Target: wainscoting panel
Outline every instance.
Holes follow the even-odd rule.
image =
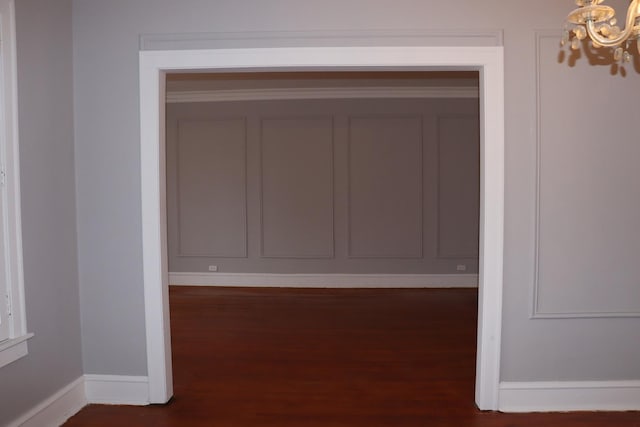
[[[422,175],[422,146],[423,134],[421,117],[372,117],[351,117],[349,123],[349,256],[363,258],[422,258],[423,205]]]
[[[248,274],[391,275],[477,275],[479,173],[478,100],[474,98],[439,99],[439,98],[333,99],[213,102],[184,102],[167,104],[167,207],[169,266],[171,272],[207,272]]]
[[[179,122],[177,148],[179,239],[179,256],[230,257],[245,257],[247,253],[246,240],[246,123],[244,118],[230,119],[198,120],[184,120]]]
[[[286,258],[329,258],[333,256],[333,123],[331,117],[298,117],[294,118],[272,118],[261,120],[261,257]]]
[[[479,178],[480,174],[479,143],[479,121],[477,116],[471,115],[443,115],[438,117],[438,224],[437,253],[439,258],[472,258],[478,256],[479,216]]]
[[[533,318],[640,317],[640,271],[637,266],[640,249],[640,187],[637,182],[640,147],[633,123],[637,121],[635,110],[637,96],[620,76],[607,76],[602,67],[571,67],[567,63],[576,59],[567,56],[560,63],[557,56],[559,33],[539,32],[537,36],[537,89],[538,115],[536,256],[533,298]],[[614,99],[619,106],[614,117],[608,119],[606,125],[592,121],[580,114],[564,114],[568,110],[587,103],[594,99]],[[585,90],[579,73],[593,74],[593,78],[604,83]],[[572,94],[570,98],[559,95],[561,89]]]

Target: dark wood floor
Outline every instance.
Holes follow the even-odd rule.
[[[496,427],[519,426],[553,427],[640,426],[640,413],[603,413],[507,414],[479,412],[474,406],[474,387],[477,293],[473,290],[311,290],[207,288],[181,287],[170,290],[175,396],[169,404],[140,407],[90,405],[67,422],[66,426],[224,426],[235,427],[254,426],[303,427],[350,426],[463,426]]]

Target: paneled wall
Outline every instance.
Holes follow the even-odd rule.
[[[462,264],[468,273],[477,273],[479,196],[479,124],[477,99],[370,99],[366,100],[307,100],[177,103],[167,105],[167,175],[170,272],[200,272],[215,264],[220,272],[311,273],[459,273]]]

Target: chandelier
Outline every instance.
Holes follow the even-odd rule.
[[[624,29],[619,28],[615,15],[615,11],[612,7],[602,4],[605,0],[575,0],[579,7],[571,12],[567,17],[561,46],[570,43],[572,50],[578,50],[582,41],[589,36],[593,47],[608,47],[614,49],[614,61],[623,60],[628,63],[631,59],[629,49],[633,41],[636,41],[638,50],[640,53],[640,0],[631,0],[627,12]]]

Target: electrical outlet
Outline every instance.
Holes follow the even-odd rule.
[[[208,268],[209,271],[212,272],[217,272],[218,270],[218,266],[214,265],[209,265]]]
[[[457,271],[466,271],[467,267],[465,264],[458,264],[456,268]]]

